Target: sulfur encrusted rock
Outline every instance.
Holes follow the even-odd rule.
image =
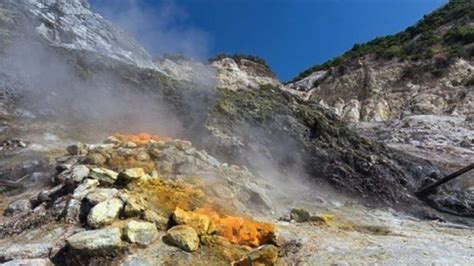
[[[125,204],[124,211],[124,216],[127,217],[135,217],[141,215],[145,210],[145,205],[146,205],[140,197],[130,196],[127,200]]]
[[[175,208],[177,209],[173,212],[172,217],[175,222],[180,225],[184,225],[185,224],[194,228],[199,235],[204,235],[208,232],[210,225],[211,222],[209,216],[202,214],[192,212],[188,212],[183,210],[179,208]]]
[[[233,266],[243,266],[264,265],[273,265],[277,262],[278,256],[278,248],[273,245],[264,245],[260,247],[253,250],[248,253],[240,260],[232,263]]]
[[[191,252],[198,250],[199,246],[199,238],[197,233],[192,227],[185,225],[178,225],[168,230],[166,235],[164,239],[167,243],[178,247],[186,251]]]
[[[125,236],[130,242],[135,243],[146,245],[154,241],[158,235],[158,231],[154,223],[134,221],[132,219],[127,225],[124,230]]]
[[[94,228],[98,228],[112,223],[118,216],[123,206],[123,202],[119,199],[115,198],[100,203],[94,206],[89,213],[87,217],[87,221],[88,225]]]
[[[143,168],[129,168],[131,169],[127,169],[120,174],[120,177],[128,181],[137,180],[144,176],[146,174]]]

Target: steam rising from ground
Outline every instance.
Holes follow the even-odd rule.
[[[183,114],[178,114],[168,109],[166,104],[158,93],[143,90],[138,82],[136,87],[112,75],[94,73],[92,78],[81,78],[74,66],[52,48],[46,46],[31,37],[31,40],[14,41],[0,59],[0,73],[12,80],[17,84],[21,97],[18,108],[30,111],[34,115],[33,124],[40,125],[44,122],[54,122],[54,126],[65,128],[67,138],[77,139],[87,133],[97,135],[95,140],[99,141],[105,136],[117,131],[134,133],[145,132],[175,137],[190,136],[193,132],[182,132],[190,126],[181,124]],[[114,5],[108,0],[100,0],[102,4],[112,4],[105,12],[110,12],[126,30],[131,31],[156,52],[181,53],[190,56],[202,56],[207,50],[207,39],[202,32],[192,29],[182,31],[174,30],[170,23],[183,15],[171,3],[158,14],[143,10],[133,1],[128,2],[131,8],[124,13],[114,12]],[[296,145],[289,139],[282,138],[278,143],[272,143],[272,155],[256,150],[243,154],[247,162],[251,162],[252,170],[272,184],[274,196],[283,194],[292,198],[302,198],[302,190],[317,194],[306,186],[307,177]],[[186,115],[199,117],[198,121],[205,121],[209,105],[190,94],[183,94],[180,100],[185,101]],[[242,130],[248,136],[265,136],[264,129],[243,124],[236,130]],[[148,31],[151,16],[157,16],[162,23]],[[49,123],[43,129],[46,133],[58,134],[61,128],[52,128]],[[214,89],[210,87],[200,93],[212,93]],[[214,84],[214,82],[200,82],[202,84]],[[153,88],[158,91],[163,88]]]
[[[181,127],[173,115],[165,108],[159,97],[124,83],[116,78],[105,74],[94,75],[92,79],[85,79],[78,77],[76,69],[50,49],[35,41],[27,41],[23,40],[8,48],[0,60],[0,71],[16,83],[21,97],[18,108],[31,112],[35,117],[35,122],[44,121],[52,121],[72,127],[70,131],[91,131],[110,133],[114,131],[155,132],[162,134],[177,134]]]

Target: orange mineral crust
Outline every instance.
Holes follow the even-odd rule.
[[[135,143],[138,145],[144,145],[151,141],[168,141],[172,139],[170,138],[157,135],[154,135],[146,133],[132,134],[127,134],[117,133],[112,136],[118,139],[118,140],[122,142],[126,142],[130,141]]]
[[[256,247],[265,244],[274,243],[275,237],[275,226],[271,224],[258,222],[251,219],[227,215],[221,215],[211,208],[200,208],[193,211],[185,211],[179,208],[177,208],[174,213],[175,221],[179,224],[186,224],[195,228],[200,234],[217,235],[225,238],[234,244]]]

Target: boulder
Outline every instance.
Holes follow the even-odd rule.
[[[149,222],[154,223],[157,228],[161,230],[165,230],[168,224],[168,219],[162,216],[161,216],[155,212],[150,210],[145,210],[142,216],[142,219]]]
[[[123,202],[119,199],[115,198],[100,203],[94,206],[88,214],[87,219],[88,225],[94,228],[98,228],[112,223],[118,216],[123,206]]]
[[[66,241],[67,244],[72,250],[82,252],[89,254],[106,254],[114,251],[122,247],[121,232],[119,228],[114,227],[110,228],[85,231],[77,233],[67,238]]]
[[[120,174],[120,177],[127,181],[137,180],[144,176],[145,176],[145,172],[143,168],[131,168],[124,171]]]
[[[278,257],[278,248],[273,245],[263,245],[258,248],[253,250],[248,253],[240,260],[232,263],[233,266],[243,266],[264,265],[275,265],[277,261]]]
[[[84,165],[78,165],[74,167],[71,172],[71,178],[73,182],[78,183],[82,182],[89,174],[90,171],[88,167]]]
[[[0,265],[4,266],[52,266],[53,264],[49,259],[45,258],[39,258],[35,259],[22,259],[12,260],[2,264]]]
[[[29,199],[19,199],[21,200],[17,200],[9,204],[6,210],[5,209],[5,214],[10,214],[27,211],[32,209],[32,204]]]
[[[86,160],[87,163],[92,165],[101,166],[105,164],[106,163],[106,159],[102,154],[95,152],[87,155]]]
[[[78,144],[71,145],[66,148],[67,152],[71,155],[83,155],[88,153],[88,148],[86,144],[82,143],[76,143]]]
[[[62,189],[63,191],[64,186],[65,185],[62,184],[58,185],[49,189],[45,190],[42,191],[38,194],[37,199],[39,202],[43,202],[53,200],[57,195],[61,194]]]
[[[149,154],[145,151],[141,151],[136,154],[136,159],[139,161],[150,161],[151,158]]]
[[[98,186],[99,186],[99,182],[98,180],[86,178],[86,179],[83,180],[81,184],[79,184],[73,192],[73,198],[78,199],[76,200],[81,200],[88,194]]]
[[[295,209],[292,209],[289,217],[297,222],[305,222],[309,221],[310,217],[310,213],[307,210],[298,208],[293,208]]]
[[[101,202],[109,200],[118,196],[119,192],[117,189],[113,188],[98,188],[88,193],[86,196],[87,201],[92,205],[96,205]]]
[[[332,221],[334,220],[334,216],[329,214],[324,214],[322,215],[315,215],[310,217],[309,220],[312,222],[324,224],[328,224]]]
[[[119,174],[114,171],[104,168],[94,168],[90,170],[89,176],[90,178],[98,180],[101,184],[114,184],[117,179],[118,175]]]
[[[13,244],[5,248],[6,249],[1,248],[0,257],[0,261],[7,261],[17,259],[28,259],[37,258],[48,257],[51,249],[50,245],[46,243],[38,243],[36,244]]]
[[[197,233],[192,227],[185,225],[180,225],[173,227],[167,231],[167,233],[164,238],[165,242],[172,245],[176,246],[186,251],[191,252],[198,250],[199,246],[199,238]]]
[[[141,198],[137,197],[129,197],[125,204],[124,211],[124,216],[127,217],[133,217],[140,216],[145,210],[145,203]]]
[[[123,143],[123,147],[128,148],[137,148],[138,146],[135,142],[130,141],[126,142],[124,145]]]
[[[66,207],[65,208],[65,213],[64,217],[65,221],[71,223],[75,223],[80,221],[81,209],[81,201],[78,200],[74,198],[71,198],[67,203]]]
[[[211,221],[208,215],[192,212],[185,211],[181,209],[179,207],[173,212],[172,216],[173,220],[179,225],[186,225],[190,226],[196,230],[196,231],[199,235],[203,235],[207,234],[208,231],[211,223]]]
[[[127,238],[130,242],[145,245],[149,244],[155,240],[158,234],[158,231],[154,223],[134,221],[130,221],[127,225],[124,231]]]

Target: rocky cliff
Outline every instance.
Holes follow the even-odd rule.
[[[210,64],[173,56],[152,59],[135,41],[90,10],[86,1],[75,0],[47,1],[24,0],[0,2],[0,33],[7,37],[1,42],[0,74],[1,102],[0,155],[0,262],[12,265],[180,264],[287,265],[295,262],[352,263],[355,256],[360,263],[387,263],[446,262],[472,262],[469,227],[473,213],[471,196],[452,184],[443,187],[425,201],[414,196],[419,187],[440,177],[443,172],[426,159],[409,155],[361,136],[326,105],[296,96],[292,88],[283,86],[260,58],[245,56],[222,56],[212,59]],[[406,254],[405,250],[421,248],[434,255],[428,258],[421,253]],[[447,254],[450,245],[457,245],[458,249]],[[458,222],[455,226],[436,221]],[[145,130],[154,134],[137,133]]]
[[[444,167],[454,169],[472,162],[473,148],[472,138],[474,125],[474,88],[472,83],[474,62],[472,57],[474,29],[472,23],[474,8],[471,1],[453,0],[431,14],[427,15],[415,25],[395,35],[378,38],[365,44],[354,45],[352,49],[344,54],[319,66],[315,66],[305,71],[285,86],[286,89],[308,101],[318,102],[329,107],[342,118],[360,128],[361,133],[389,144],[393,147],[405,150],[423,158],[430,158]]]

